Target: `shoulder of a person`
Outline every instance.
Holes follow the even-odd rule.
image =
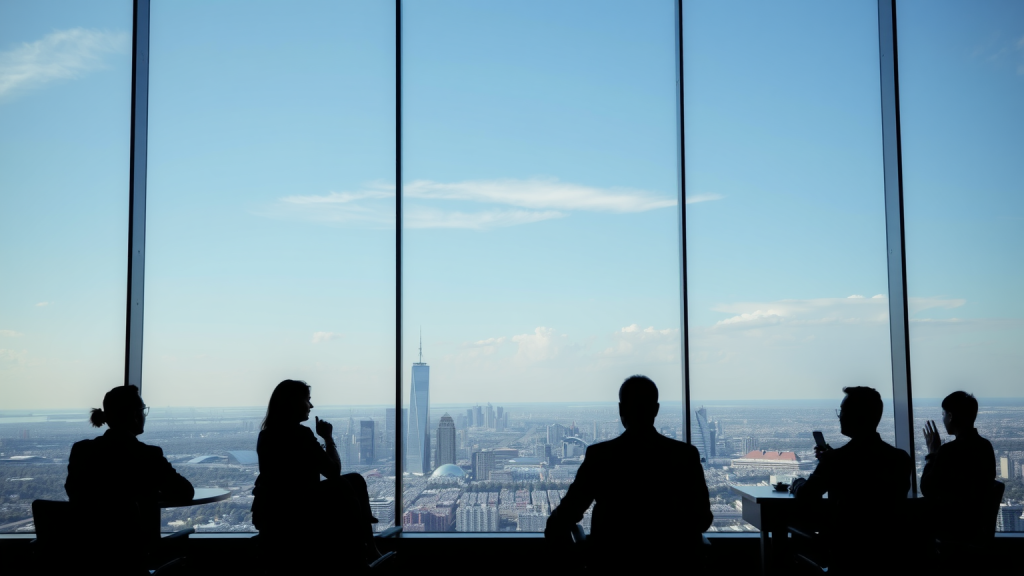
[[[139,449],[145,454],[149,457],[154,458],[163,458],[163,452],[161,447],[153,445],[145,444],[140,441],[139,444],[140,444]]]

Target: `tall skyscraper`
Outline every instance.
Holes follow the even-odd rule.
[[[396,437],[396,412],[395,408],[386,408],[385,411],[383,450],[382,457],[386,457],[386,454],[394,450],[394,448]]]
[[[482,406],[473,406],[473,427],[483,427],[485,424],[483,416],[483,411]]]
[[[708,466],[707,460],[714,456],[714,435],[708,423],[706,407],[701,407],[695,411],[697,427],[698,427],[699,437],[694,439],[699,452],[704,462],[704,468]]]
[[[406,449],[407,453],[407,470],[412,473],[427,474],[431,471],[430,459],[429,414],[429,366],[422,361],[422,337],[420,337],[419,362],[413,363],[410,399],[408,434]]]
[[[373,420],[362,420],[360,423],[360,428],[358,444],[358,460],[359,464],[368,465],[373,464],[375,460],[374,440],[375,440],[374,426],[375,424]]]
[[[456,460],[456,429],[454,421],[449,414],[445,413],[440,420],[437,432],[437,453],[435,463],[437,467],[447,464],[455,464]]]

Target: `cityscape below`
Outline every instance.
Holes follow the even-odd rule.
[[[589,446],[621,434],[616,403],[533,403],[494,405],[485,403],[430,406],[421,421],[424,443],[418,458],[406,450],[405,471],[401,480],[402,526],[405,531],[452,532],[542,532],[547,518],[571,484]],[[714,517],[710,531],[755,531],[743,521],[741,503],[729,485],[764,485],[811,474],[814,466],[812,430],[821,430],[833,448],[843,444],[833,406],[824,401],[707,402],[693,406],[691,437],[703,457]],[[259,470],[255,449],[264,408],[152,408],[141,441],[160,446],[174,467],[197,487],[231,490],[230,499],[212,504],[163,510],[162,527],[166,532],[190,526],[201,532],[251,532],[252,487]],[[38,498],[63,500],[68,456],[74,442],[103,432],[89,426],[85,409],[78,411],[0,412],[0,533],[33,532],[31,501]],[[333,423],[344,471],[361,473],[367,481],[378,531],[395,525],[395,409],[381,406],[317,407],[314,414]],[[997,521],[998,531],[1024,531],[1024,418],[1024,401],[987,402],[983,399],[977,428],[996,447],[997,477],[1008,486]],[[655,426],[665,436],[686,439],[681,402],[664,402]],[[917,401],[915,428],[921,429],[926,419],[941,419],[937,401]],[[886,441],[893,443],[892,414],[887,413],[879,430]],[[407,410],[403,409],[404,434],[420,434]],[[622,462],[644,475],[645,462]],[[918,474],[924,463],[920,447],[917,453]],[[864,478],[872,477],[871,463],[865,463]],[[581,523],[589,531],[590,510]]]

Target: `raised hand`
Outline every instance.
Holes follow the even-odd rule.
[[[333,430],[333,425],[324,420],[319,420],[319,418],[315,416],[315,430],[317,434],[326,441],[333,442],[332,434]]]
[[[927,421],[923,432],[929,455],[935,454],[941,447],[941,439],[936,425],[933,420]]]

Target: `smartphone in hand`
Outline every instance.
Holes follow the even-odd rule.
[[[827,445],[824,439],[823,435],[821,431],[813,431],[813,436],[817,447],[823,450],[827,448]]]

